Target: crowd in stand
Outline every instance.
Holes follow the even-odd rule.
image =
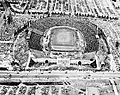
[[[83,21],[81,20],[74,20],[74,18],[70,18],[72,19],[65,17],[67,18],[63,17],[65,18],[48,18],[41,20],[41,19],[37,21],[32,23],[31,26],[31,28],[35,29],[34,28],[39,30],[39,31],[44,33],[46,30],[47,29],[48,29],[55,26],[68,26],[73,27],[81,31],[85,37],[85,38],[87,42],[87,46],[85,50],[85,52],[91,52],[97,50],[98,46],[97,48],[98,44],[97,39],[95,37],[96,31],[93,31],[90,27],[86,26],[85,28],[84,23],[85,23],[83,19]],[[81,23],[78,23],[79,22]]]

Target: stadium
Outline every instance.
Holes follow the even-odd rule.
[[[120,95],[120,78],[119,80],[120,72],[120,0],[0,0],[0,95]]]

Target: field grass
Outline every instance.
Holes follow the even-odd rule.
[[[97,26],[84,19],[80,19],[71,17],[46,17],[48,18],[43,18],[36,21],[34,21],[32,22],[30,27],[34,29],[36,29],[40,31],[40,32],[43,31],[41,32],[46,33],[46,29],[47,30],[55,26],[67,26],[78,29],[83,35],[85,39],[86,43],[85,51],[84,51],[85,53],[90,52],[97,51],[99,46],[99,44],[98,40],[97,40],[95,35],[99,32],[96,27]],[[37,37],[32,37],[34,38],[38,37],[36,36]],[[36,43],[38,43],[37,40]]]

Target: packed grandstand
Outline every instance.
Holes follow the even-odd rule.
[[[0,95],[120,95],[120,84],[119,80],[120,70],[120,0],[112,1],[114,0],[0,0]]]

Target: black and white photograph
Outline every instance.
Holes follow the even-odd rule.
[[[120,95],[120,0],[0,0],[0,95]]]

